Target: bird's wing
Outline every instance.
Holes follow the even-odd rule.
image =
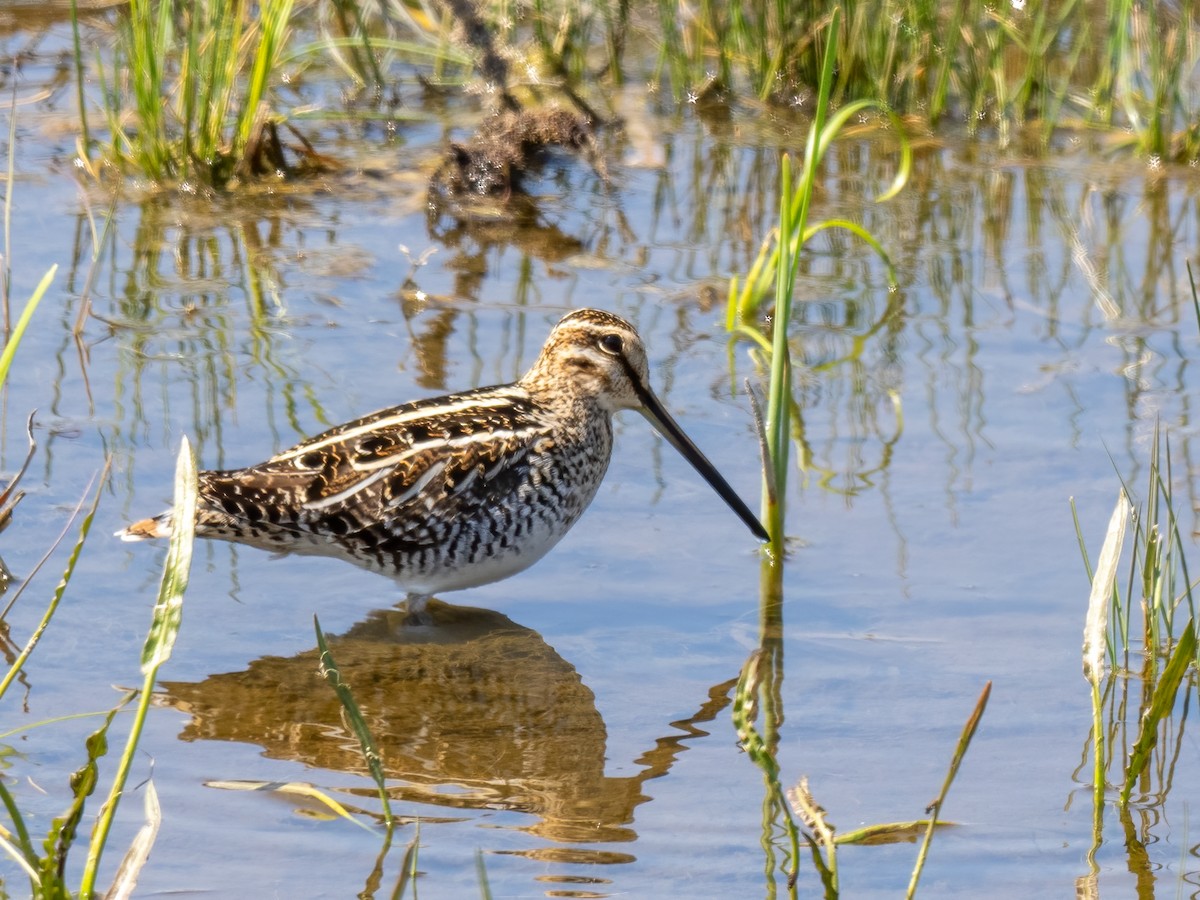
[[[408,533],[413,541],[422,541],[434,520],[463,515],[483,504],[498,502],[515,491],[528,473],[530,455],[551,440],[542,413],[519,388],[492,388],[396,407],[350,422],[310,439],[258,465],[239,470],[204,472],[199,483],[203,503],[239,520],[301,532],[345,535],[386,523],[391,534]]]

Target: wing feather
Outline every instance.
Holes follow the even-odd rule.
[[[518,489],[521,479],[528,476],[531,447],[549,432],[543,411],[518,387],[474,391],[391,408],[345,424],[303,442],[258,465],[239,470],[203,472],[200,478],[200,495],[206,506],[238,520],[302,533],[344,535],[381,527],[392,535],[420,543],[437,535],[437,520],[468,515],[482,505],[498,503]]]

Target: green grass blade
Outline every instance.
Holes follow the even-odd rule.
[[[371,46],[376,50],[387,50],[399,52],[411,57],[426,58],[464,67],[470,64],[472,58],[453,47],[446,47],[405,40],[382,38],[371,38]],[[361,46],[363,40],[353,37],[327,37],[307,43],[293,46],[278,57],[277,64],[284,65],[296,62],[321,51],[327,52],[341,48]]]
[[[39,878],[35,864],[38,858],[19,807],[15,800],[5,785],[3,779],[0,779],[0,799],[13,825],[14,833],[10,833],[16,840],[15,844],[0,833],[0,838],[3,842],[0,846],[24,871],[35,885]]]
[[[365,720],[348,685],[343,681],[316,616],[314,616],[314,625],[320,656],[320,670],[322,675],[335,691],[342,705],[352,729],[359,741],[362,752],[370,773],[377,786],[382,805],[385,823],[390,831],[395,821],[390,806],[382,759]]]
[[[766,421],[767,441],[774,471],[771,478],[776,486],[787,484],[788,441],[789,433],[790,354],[787,342],[795,271],[790,251],[791,243],[787,236],[804,227],[802,215],[790,220],[792,205],[792,183],[790,158],[785,154],[781,166],[780,223],[779,257],[775,270],[776,280],[770,379],[768,394]],[[764,486],[764,499],[767,503],[764,519],[772,538],[771,547],[777,558],[782,559],[784,510],[781,495],[777,495],[778,503],[771,504]],[[811,185],[811,179],[803,180],[798,190],[803,194]],[[812,172],[806,162],[805,173]]]
[[[193,547],[197,498],[197,474],[189,443],[184,437],[178,460],[175,479],[175,501],[172,517],[172,533],[157,602],[153,611],[151,626],[142,650],[141,668],[144,675],[150,675],[170,657],[181,624],[183,599],[188,583]]]
[[[1179,687],[1187,673],[1197,650],[1196,622],[1190,619],[1155,685],[1149,709],[1142,715],[1138,735],[1125,772],[1125,781],[1120,794],[1120,805],[1127,806],[1133,785],[1145,770],[1157,741],[1158,728],[1162,720],[1170,715],[1174,706]]]
[[[874,846],[884,844],[916,842],[918,835],[923,835],[932,823],[938,828],[954,827],[955,823],[928,819],[903,822],[880,823],[861,827],[852,831],[837,834],[834,839],[838,845],[849,845],[858,844]]]
[[[87,115],[87,108],[85,96],[85,87],[84,56],[82,50],[78,13],[78,0],[71,0],[70,7],[70,18],[72,27],[73,47],[76,87],[76,96],[80,125],[80,148],[85,164],[90,164],[90,149],[91,143]]]
[[[122,797],[151,701],[158,669],[169,657],[182,620],[182,598],[187,585],[194,536],[197,483],[196,465],[188,441],[184,438],[177,460],[171,537],[157,600],[152,615],[152,620],[142,654],[143,681],[132,725],[107,798],[101,809],[93,830],[79,890],[80,896],[91,897],[94,893],[98,868],[119,802]]]
[[[822,231],[833,228],[848,231],[858,237],[876,252],[887,269],[890,283],[895,284],[897,280],[895,270],[889,255],[883,246],[872,233],[857,223],[845,219],[835,218],[821,221],[805,230],[801,242],[807,242],[814,236]]]
[[[80,526],[79,534],[70,554],[64,571],[48,605],[37,627],[20,652],[13,661],[0,684],[0,698],[2,698],[43,635],[58,607],[69,583],[95,516],[109,469],[107,462],[100,476],[91,505]],[[68,528],[86,499],[86,492],[67,524]],[[65,529],[59,540],[66,534]]]
[[[53,264],[43,277],[27,302],[19,318],[0,355],[0,384],[5,381],[21,339],[33,315],[54,277],[58,266]]]
[[[88,711],[55,716],[37,721],[27,723],[0,733],[0,741],[6,741],[19,734],[30,732],[45,726],[66,722],[77,721],[107,715],[108,709],[97,711]]]
[[[259,105],[266,92],[268,79],[276,64],[287,37],[293,0],[267,0],[262,11],[258,46],[254,58],[245,100],[239,116],[234,148],[234,157],[240,159],[253,137],[252,130],[257,119]]]
[[[1087,552],[1086,543],[1083,532],[1074,498],[1070,497],[1069,503],[1071,508],[1074,528],[1085,570],[1086,576],[1090,584],[1093,578],[1093,570],[1090,562],[1090,558]]]
[[[924,835],[906,894],[909,900],[915,895],[918,883],[939,818],[941,810],[959,768],[984,712],[990,695],[992,681],[987,681],[977,701],[975,708],[965,724],[954,752],[951,763],[938,796],[929,808],[930,816],[929,823]]]
[[[480,893],[480,897],[484,900],[492,900],[492,895],[489,884],[487,875],[486,866],[484,862],[482,850],[477,848],[475,855],[475,867]]]

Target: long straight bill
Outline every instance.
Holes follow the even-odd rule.
[[[763,525],[711,463],[667,412],[654,394],[641,381],[627,365],[627,373],[642,404],[641,412],[647,419],[699,473],[741,519],[760,541],[768,541],[770,537]]]

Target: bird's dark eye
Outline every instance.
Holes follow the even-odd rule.
[[[617,355],[621,354],[623,347],[622,338],[618,335],[613,333],[609,333],[601,336],[599,340],[599,346],[605,352],[613,355]]]

